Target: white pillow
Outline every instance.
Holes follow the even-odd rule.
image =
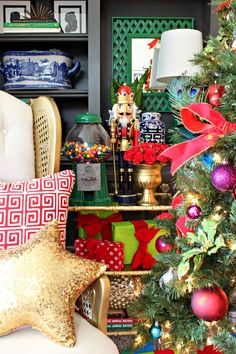
[[[33,132],[33,117],[31,107],[27,104],[11,95],[0,90],[0,181],[13,181],[34,179],[35,175],[35,166]]]
[[[76,344],[75,346],[69,348],[55,343],[35,329],[27,328],[21,329],[15,332],[2,337],[0,337],[0,352],[3,354],[76,354],[119,354],[118,350],[114,343],[104,334],[79,315],[75,314]]]

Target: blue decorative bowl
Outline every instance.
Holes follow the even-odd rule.
[[[80,69],[80,61],[73,63],[73,59],[70,53],[58,51],[37,51],[33,50],[31,51],[9,51],[2,54],[2,67],[0,67],[0,71],[4,76],[5,82],[2,88],[6,90],[11,89],[66,89],[71,88],[71,77],[77,74]]]

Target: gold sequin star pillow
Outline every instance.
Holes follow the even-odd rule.
[[[104,272],[106,267],[102,264],[78,257],[65,250],[60,242],[58,226],[56,220],[45,226],[30,240],[24,244],[11,249],[0,251],[0,335],[5,335],[13,331],[18,328],[29,325],[39,330],[54,341],[67,346],[71,346],[75,345],[74,312],[75,302],[79,295],[97,278]]]

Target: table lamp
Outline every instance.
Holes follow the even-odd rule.
[[[166,89],[168,85],[167,83],[162,82],[161,83],[159,79],[157,82],[156,78],[158,67],[159,55],[160,51],[160,47],[155,47],[153,50],[153,55],[151,71],[150,79],[150,83],[149,88],[152,89],[157,89],[160,91],[162,91]]]
[[[161,85],[166,84],[168,85],[173,79],[184,75],[187,77],[192,76],[199,71],[199,66],[193,64],[191,61],[194,57],[194,55],[198,53],[203,49],[203,45],[202,34],[200,31],[192,29],[176,29],[172,30],[166,31],[161,35],[161,42],[159,50],[155,52],[157,57],[156,74],[156,88]]]

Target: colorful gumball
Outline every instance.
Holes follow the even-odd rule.
[[[193,293],[191,301],[191,305],[193,313],[198,317],[208,322],[217,321],[225,317],[227,313],[229,304],[227,296],[224,291],[220,288],[216,286],[215,287],[198,289]]]
[[[172,245],[168,243],[167,244],[167,239],[169,236],[170,235],[166,234],[164,235],[163,235],[157,239],[155,245],[157,252],[162,253],[164,253],[170,251],[172,249]]]
[[[194,205],[189,206],[187,209],[187,215],[189,218],[194,220],[199,218],[201,215],[202,214],[201,209],[199,206],[194,204]]]
[[[83,162],[90,162],[97,163],[101,162],[105,160],[109,157],[111,151],[109,146],[98,144],[90,144],[86,142],[82,143],[80,142],[70,141],[65,143],[65,153],[68,158],[74,162],[78,163]]]
[[[211,181],[214,187],[218,190],[222,192],[231,190],[234,186],[236,183],[236,168],[228,164],[221,164],[214,168],[211,174]]]

